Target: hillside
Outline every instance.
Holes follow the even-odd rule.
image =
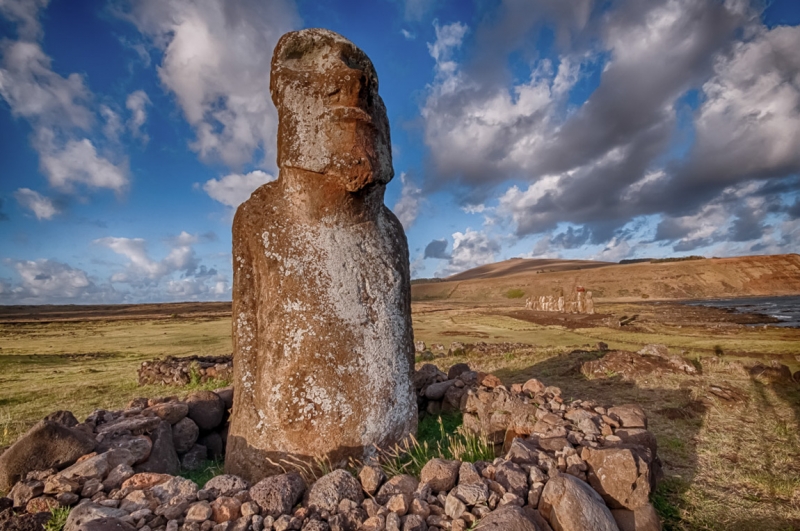
[[[596,299],[615,301],[651,299],[695,299],[758,296],[800,295],[800,254],[783,255],[734,257],[668,262],[620,264],[601,262],[570,260],[513,259],[472,269],[447,278],[440,282],[418,283],[412,286],[412,299],[416,301],[433,300],[507,300],[508,290],[522,290],[524,297],[574,292],[575,286],[582,286],[593,292]]]

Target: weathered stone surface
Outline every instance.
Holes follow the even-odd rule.
[[[480,521],[478,528],[482,531],[544,531],[544,529],[536,524],[520,507],[512,506],[505,506],[491,513]],[[587,531],[592,528],[586,528]]]
[[[211,391],[198,391],[191,394],[186,400],[189,409],[188,413],[188,417],[195,422],[200,429],[205,430],[212,430],[218,427],[222,421],[225,409],[223,400],[215,393]]]
[[[172,436],[173,444],[177,453],[181,454],[189,451],[194,446],[198,439],[200,431],[198,426],[192,419],[185,417],[180,420],[172,426]]]
[[[611,512],[617,523],[620,531],[661,531],[662,527],[661,522],[653,506],[649,503],[634,510],[618,509],[612,509]]]
[[[81,525],[76,528],[75,531],[135,531],[136,527],[117,518],[109,517],[104,517],[96,520],[92,520]]]
[[[74,507],[70,512],[64,527],[64,531],[79,531],[86,523],[103,518],[122,518],[128,515],[126,511],[116,508],[106,507],[93,503],[89,502],[87,503],[82,503]]]
[[[382,505],[386,504],[391,496],[398,494],[404,495],[410,504],[413,495],[420,483],[413,476],[405,475],[399,475],[391,478],[381,487],[375,498],[378,503]]]
[[[68,428],[74,427],[78,425],[78,421],[72,412],[63,410],[59,410],[50,414],[46,416],[44,420],[55,422],[60,424]]]
[[[248,482],[238,476],[226,474],[211,478],[203,487],[204,490],[214,490],[218,496],[233,496],[238,493],[249,488]]]
[[[81,431],[69,428],[59,423],[51,421],[41,421],[34,426],[10,447],[0,455],[0,491],[9,491],[17,481],[21,479],[29,472],[35,470],[44,470],[52,468],[62,468],[73,463],[81,456],[91,452],[96,446],[95,441]]]
[[[619,419],[621,427],[626,428],[647,428],[647,417],[641,407],[635,404],[627,404],[620,406],[612,407],[608,409],[608,415]]]
[[[215,499],[210,505],[212,512],[212,520],[217,523],[221,523],[231,521],[237,519],[240,514],[241,502],[234,498],[225,496],[222,496]]]
[[[438,458],[434,458],[424,465],[420,473],[420,479],[421,483],[427,484],[434,493],[445,491],[450,491],[455,485],[458,480],[459,469],[462,464],[458,461],[452,461]]]
[[[110,450],[121,449],[130,451],[134,458],[136,464],[145,462],[149,457],[152,450],[152,441],[149,436],[141,435],[134,436],[125,434],[112,437],[107,437],[97,446],[97,452],[102,453]]]
[[[4,531],[43,531],[45,524],[50,520],[50,513],[29,514],[25,513],[21,514],[16,514],[10,510],[0,511],[0,528]]]
[[[143,411],[144,414],[152,413],[152,414],[173,425],[175,424],[188,415],[189,407],[187,403],[183,402],[168,402],[166,403],[156,404]]]
[[[447,379],[449,380],[456,379],[464,373],[470,371],[469,365],[465,363],[457,363],[450,367],[447,374]]]
[[[169,504],[174,503],[178,500],[192,500],[196,498],[198,488],[195,483],[188,479],[176,476],[171,478],[164,482],[159,483],[153,486],[149,489],[150,493],[162,504]]]
[[[441,400],[445,395],[448,390],[455,382],[455,380],[446,380],[446,381],[430,384],[425,390],[425,397],[430,400]]]
[[[195,444],[188,452],[181,457],[181,465],[182,469],[191,471],[195,470],[199,470],[204,467],[205,463],[208,458],[208,451],[206,447],[202,445]]]
[[[250,498],[258,504],[262,511],[262,515],[267,515],[276,518],[284,514],[288,514],[301,498],[306,488],[305,482],[300,475],[294,472],[268,477],[262,480],[250,489]]]
[[[41,481],[33,480],[24,480],[17,483],[8,494],[8,497],[12,499],[14,507],[25,507],[29,500],[40,495],[44,492],[44,485]]]
[[[539,509],[542,514],[556,531],[584,531],[590,529],[594,531],[619,531],[616,522],[600,496],[586,483],[570,475],[560,474],[549,480],[546,484],[539,503]]]
[[[167,422],[159,420],[159,425],[151,435],[153,444],[152,449],[148,458],[144,463],[138,465],[134,468],[136,472],[149,472],[167,474],[177,474],[180,469],[180,462],[175,449],[172,438],[172,426]]]
[[[506,491],[511,492],[521,498],[527,498],[528,486],[527,475],[523,469],[515,463],[510,461],[503,463],[496,467],[495,476],[495,480],[506,489]]]
[[[327,456],[335,466],[351,457],[364,460],[372,445],[385,448],[401,441],[417,427],[417,404],[410,381],[415,360],[411,322],[408,247],[401,224],[383,203],[385,186],[393,176],[388,119],[378,91],[377,76],[369,58],[351,42],[328,30],[309,29],[285,34],[280,40],[273,55],[270,88],[278,113],[278,180],[260,187],[238,209],[233,222],[233,342],[235,395],[225,465],[227,471],[253,481],[281,470],[271,464],[289,456],[310,461],[310,456]]]
[[[620,508],[635,509],[648,503],[650,492],[650,471],[647,463],[631,450],[626,448],[614,448],[594,449],[586,447],[582,451],[581,456],[588,466],[588,479],[593,488],[599,493],[611,508]]]
[[[363,501],[364,497],[361,486],[358,481],[349,472],[340,469],[332,472],[317,480],[311,487],[308,493],[307,506],[312,509],[325,510],[333,513],[343,499],[349,499],[359,504]]]
[[[359,473],[359,477],[363,490],[370,496],[374,495],[378,490],[382,483],[386,480],[386,476],[382,469],[378,466],[368,465],[363,467]]]

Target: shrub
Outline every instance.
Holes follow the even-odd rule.
[[[506,297],[510,299],[518,299],[524,297],[525,293],[523,290],[519,289],[511,289],[506,292]]]
[[[51,515],[50,519],[44,526],[45,531],[62,531],[66,523],[70,511],[70,507],[56,507],[51,510]]]

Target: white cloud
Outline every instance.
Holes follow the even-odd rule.
[[[230,174],[218,180],[213,178],[202,185],[203,190],[213,199],[225,205],[235,209],[243,202],[249,198],[253,191],[264,184],[275,180],[275,177],[261,170],[257,170],[244,174]]]
[[[35,191],[27,188],[20,188],[13,194],[16,200],[22,207],[30,209],[39,220],[46,219],[50,219],[59,212],[51,199],[42,195]]]
[[[51,70],[51,59],[44,53],[39,44],[25,41],[7,41],[0,47],[3,59],[0,71],[0,94],[10,106],[13,115],[26,118],[35,124],[41,124],[49,126],[58,125],[83,129],[88,129],[93,121],[93,116],[86,106],[91,97],[91,93],[85,85],[82,76],[74,73],[65,78]]]
[[[495,262],[497,253],[501,250],[500,243],[484,232],[467,228],[464,233],[459,232],[453,233],[453,249],[449,260],[445,267],[437,271],[437,276],[449,276],[479,266]]]
[[[199,262],[192,246],[198,241],[198,237],[182,231],[179,236],[170,241],[170,250],[167,256],[159,261],[151,259],[147,251],[147,241],[141,238],[109,237],[98,239],[93,242],[106,247],[127,258],[129,262],[124,271],[115,274],[110,278],[114,282],[137,284],[148,281],[157,281],[176,272],[192,273],[197,269]]]
[[[42,32],[38,17],[39,10],[45,8],[50,0],[0,0],[0,13],[6,18],[18,24],[17,29],[20,37],[25,39],[34,40],[39,38]]]
[[[400,176],[402,184],[401,195],[394,207],[393,210],[406,231],[411,227],[418,216],[423,199],[421,189],[414,185],[404,172]]]
[[[57,147],[53,140],[53,134],[48,130],[42,130],[35,144],[39,150],[41,158],[41,167],[51,185],[56,188],[68,192],[74,191],[76,184],[81,184],[91,188],[106,188],[121,194],[128,185],[128,172],[126,164],[115,165],[104,157],[99,155],[93,143],[89,139],[75,140],[69,140],[63,148]]]
[[[417,37],[416,36],[415,34],[405,29],[401,29],[401,33],[404,37],[405,39],[409,40],[413,40]]]
[[[98,288],[85,271],[78,269],[57,261],[44,259],[32,260],[12,260],[8,259],[4,262],[14,269],[20,277],[20,282],[15,285],[4,283],[0,287],[0,300],[25,304],[40,304],[44,302],[54,303],[67,302],[82,302],[112,299],[114,295],[112,291]]]
[[[99,112],[105,123],[103,127],[103,132],[107,139],[115,142],[119,140],[119,136],[123,128],[121,119],[118,113],[106,105],[100,105]]]
[[[158,70],[162,83],[174,93],[187,121],[195,129],[196,139],[192,146],[203,160],[219,159],[231,166],[238,166],[251,161],[254,152],[260,149],[264,152],[263,164],[268,167],[274,166],[277,125],[277,115],[269,95],[269,81],[271,53],[279,37],[296,26],[298,18],[293,4],[287,0],[272,0],[268,2],[253,0],[226,1],[222,0],[178,0],[167,2],[160,0],[131,1],[129,11],[121,15],[133,23],[163,51],[163,60]]]
[[[132,113],[128,122],[128,126],[133,136],[140,139],[146,144],[149,140],[149,136],[141,130],[147,119],[147,114],[146,107],[152,103],[146,93],[142,90],[138,90],[128,95],[126,102],[126,108]]]

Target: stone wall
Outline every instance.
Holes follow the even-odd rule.
[[[491,461],[463,462],[434,458],[424,465],[418,477],[403,475],[388,477],[378,461],[359,465],[350,472],[340,469],[318,478],[288,470],[252,485],[238,476],[220,475],[200,486],[175,474],[205,464],[203,458],[222,454],[227,430],[227,411],[232,401],[233,389],[194,392],[183,400],[173,397],[134,400],[122,411],[96,411],[80,424],[70,412],[56,412],[31,430],[0,456],[0,491],[14,485],[7,498],[0,498],[0,528],[42,530],[43,513],[61,505],[72,508],[64,531],[106,530],[135,531],[465,531],[479,524],[481,529],[536,531],[621,530],[658,531],[661,525],[649,498],[661,474],[655,437],[648,431],[646,414],[637,405],[609,406],[585,400],[565,400],[560,390],[534,379],[507,387],[495,376],[470,370],[466,364],[457,364],[445,372],[428,363],[415,372],[414,383],[420,414],[461,410],[465,428],[485,435],[503,455]]]
[[[232,356],[207,356],[167,357],[163,359],[143,362],[138,370],[138,385],[162,385],[183,386],[189,384],[194,377],[200,384],[212,380],[227,382],[232,381]]]

